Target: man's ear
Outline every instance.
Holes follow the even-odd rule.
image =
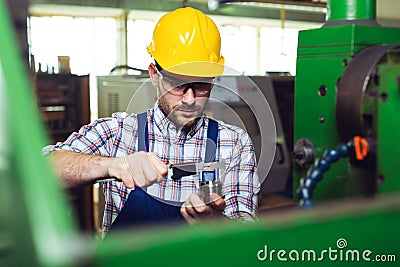
[[[158,76],[156,67],[152,62],[148,67],[149,75],[151,79],[152,83],[152,84],[154,87],[158,87]]]

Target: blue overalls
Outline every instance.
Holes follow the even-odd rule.
[[[119,214],[113,223],[110,230],[129,226],[140,225],[169,224],[174,224],[185,221],[180,212],[181,202],[161,201],[150,195],[144,190],[141,188],[137,187],[131,191],[128,198]],[[209,118],[209,124],[207,132],[207,138],[205,156],[205,162],[210,162],[214,161],[216,153],[216,147],[218,136],[218,122]],[[149,147],[148,142],[148,132],[147,113],[144,112],[137,115],[138,123],[138,151],[147,151]]]

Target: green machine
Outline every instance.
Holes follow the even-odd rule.
[[[195,226],[186,225],[164,228],[131,229],[115,233],[102,241],[79,233],[59,183],[50,170],[47,160],[39,153],[45,142],[45,137],[27,74],[18,51],[8,12],[4,1],[0,1],[0,213],[0,266],[212,266],[297,266],[301,264],[308,266],[365,266],[382,262],[387,266],[397,266],[400,256],[397,231],[400,224],[400,197],[395,182],[397,166],[385,159],[395,157],[398,133],[396,129],[396,107],[399,107],[399,68],[396,64],[396,53],[385,50],[384,64],[378,64],[379,82],[373,84],[377,89],[379,84],[378,100],[363,107],[363,114],[370,110],[378,114],[374,129],[377,136],[376,152],[378,156],[376,168],[388,184],[385,194],[378,194],[374,199],[354,198],[350,201],[325,202],[311,210],[296,209],[260,214],[260,219],[253,223],[246,223],[226,221],[210,222]],[[307,120],[310,132],[299,132],[300,129],[308,129],[296,120],[296,136],[309,139],[317,150],[316,155],[326,148],[335,146],[341,142],[334,125],[334,87],[338,78],[345,75],[344,59],[350,62],[358,50],[379,43],[362,41],[355,48],[344,41],[342,47],[330,46],[329,36],[342,38],[366,27],[370,28],[368,38],[379,32],[390,43],[395,42],[396,31],[377,27],[346,25],[320,29],[328,32],[325,37],[318,35],[323,46],[319,49],[316,41],[307,43],[313,48],[309,54],[306,48],[300,47],[298,83],[308,88],[326,86],[327,92],[322,104],[333,108],[314,115],[324,116],[326,123],[312,126],[312,119]],[[320,98],[310,95],[318,93],[313,91],[302,98],[300,93],[296,95],[296,119],[300,111],[309,114],[300,107],[301,100],[309,108],[319,105]],[[328,174],[338,173],[340,177],[345,175],[346,162],[341,168],[340,161],[332,166]],[[301,66],[314,70],[318,75],[305,77],[301,70]],[[315,126],[314,131],[328,134],[323,140],[311,130]],[[313,31],[301,33],[301,46],[305,35],[316,35]],[[320,56],[332,48],[336,48],[332,56]],[[321,72],[322,65],[310,63],[318,60],[321,64],[325,62],[326,72]],[[322,181],[319,189],[327,188]],[[310,106],[310,101],[317,103]]]
[[[400,29],[380,27],[376,20],[375,0],[327,0],[327,21],[322,28],[300,32],[299,37],[295,96],[294,141],[296,145],[293,153],[295,158],[294,171],[294,191],[301,199],[304,195],[317,201],[322,201],[360,196],[372,196],[380,192],[400,191],[400,169],[395,153],[400,150],[399,140],[400,134],[399,120],[396,115],[399,103]],[[324,158],[324,153],[338,152],[341,144],[348,144],[349,150],[355,150],[354,144],[349,144],[354,136],[359,136],[368,140],[369,146],[369,156],[361,160],[357,160],[354,153],[345,153],[346,158],[340,159],[323,171],[317,166],[313,166],[315,159]],[[297,190],[307,188],[303,194]]]

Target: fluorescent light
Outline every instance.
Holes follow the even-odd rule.
[[[269,3],[265,1],[259,2],[240,1],[214,0],[209,0],[208,3],[208,7],[210,11],[214,11],[219,8],[221,4],[225,4],[245,6],[249,6],[263,8],[278,9],[282,9],[297,11],[313,12],[320,13],[326,13],[327,10],[326,7],[315,6],[307,5],[302,5],[299,3],[298,5],[292,4]]]

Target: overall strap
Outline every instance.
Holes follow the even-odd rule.
[[[215,160],[216,154],[217,142],[219,130],[218,127],[218,122],[210,118],[209,117],[209,121],[207,133],[206,147],[205,156],[205,163],[213,162]]]
[[[148,135],[148,129],[147,112],[144,112],[137,114],[138,132],[138,151],[143,151],[148,152],[149,148]]]

